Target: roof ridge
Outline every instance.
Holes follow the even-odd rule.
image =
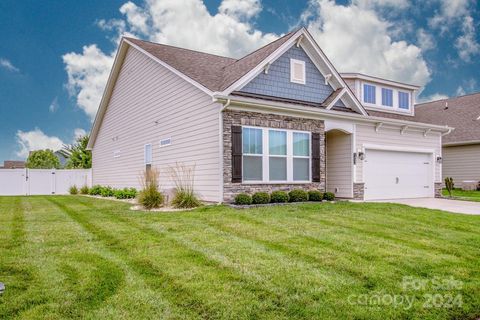
[[[131,40],[135,40],[144,42],[156,45],[168,47],[187,51],[204,54],[212,56],[214,56],[227,59],[236,60],[231,63],[233,63],[239,60],[234,58],[206,52],[202,51],[195,50],[187,48],[170,45],[162,43],[159,43],[147,40],[140,39],[129,37],[123,36],[124,39]]]
[[[475,93],[471,93],[457,96],[453,97],[450,97],[442,99],[434,100],[432,101],[419,103],[414,106],[418,106],[432,103],[441,101],[450,100],[466,97],[474,95],[480,95],[480,92],[473,92]]]
[[[296,32],[302,28],[298,28],[298,29],[289,32],[280,37],[275,40],[270,42],[255,50],[242,57],[239,59],[236,60],[239,61],[240,61],[261,50],[268,46],[269,46],[286,37]]]

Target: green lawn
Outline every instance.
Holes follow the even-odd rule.
[[[480,202],[480,191],[466,191],[459,189],[456,189],[452,190],[452,197],[453,197],[460,200],[475,201]],[[442,193],[444,197],[449,197],[449,192],[445,189],[443,189]]]
[[[238,210],[220,206],[204,207],[190,212],[158,213],[132,212],[127,204],[78,196],[47,196],[43,197],[0,197],[0,281],[6,283],[6,291],[0,298],[0,318],[47,319],[71,318],[92,319],[188,319],[192,318],[267,319],[478,319],[480,315],[480,216],[470,216],[382,203],[361,203],[311,204]],[[416,291],[412,286],[401,288],[404,279],[413,279],[423,287]]]

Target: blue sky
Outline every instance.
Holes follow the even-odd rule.
[[[96,1],[92,0],[74,1],[20,1],[2,0],[0,4],[0,29],[3,39],[0,45],[0,163],[6,159],[23,159],[30,149],[57,148],[64,143],[71,143],[75,136],[89,131],[112,62],[115,49],[122,34],[214,53],[238,57],[301,25],[307,26],[339,71],[356,71],[426,86],[419,99],[432,99],[471,93],[480,90],[479,4],[474,0],[432,0],[415,2],[407,0],[355,0],[349,1],[307,0],[207,0],[203,2],[199,0]]]

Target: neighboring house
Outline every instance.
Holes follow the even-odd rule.
[[[3,167],[0,167],[0,169],[24,169],[25,167],[25,161],[6,160],[5,160],[4,163]]]
[[[415,117],[420,121],[442,125],[447,125],[455,128],[452,132],[443,138],[443,177],[452,177],[456,185],[461,186],[464,181],[480,181],[480,93],[468,95],[426,103],[416,105],[416,113]]]
[[[288,34],[240,59],[234,59],[128,38],[122,39],[92,130],[88,147],[93,152],[93,183],[115,187],[140,186],[139,175],[149,165],[159,168],[161,188],[174,187],[167,170],[177,162],[195,166],[195,188],[200,197],[208,201],[229,202],[240,192],[287,190],[298,188],[334,191],[338,197],[361,199],[383,199],[413,197],[432,197],[439,194],[441,186],[441,139],[450,129],[445,126],[414,122],[414,96],[418,87],[359,74],[339,74],[306,29],[302,28]],[[397,116],[403,119],[387,118]]]
[[[68,154],[63,150],[57,150],[59,151],[55,151],[54,154],[58,159],[60,163],[61,168],[63,168],[66,164],[68,160]]]

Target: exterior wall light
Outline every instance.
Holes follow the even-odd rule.
[[[365,158],[365,153],[363,152],[359,152],[358,154],[359,160],[363,161]]]
[[[438,164],[442,164],[443,160],[444,159],[440,156],[438,156],[436,157],[436,161]]]

